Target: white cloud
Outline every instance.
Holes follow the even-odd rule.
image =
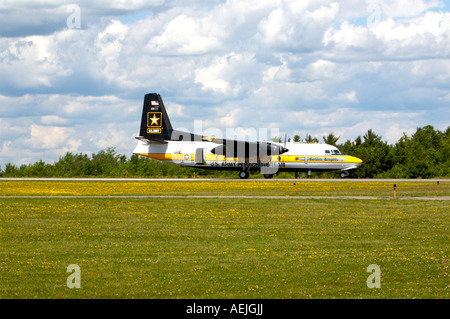
[[[350,91],[352,92],[344,93],[340,93],[335,97],[331,98],[332,101],[339,102],[343,102],[343,103],[347,102],[354,103],[358,102],[358,99],[355,91]]]
[[[102,68],[102,73],[107,83],[111,83],[115,82],[117,74],[120,73],[121,66],[118,59],[121,53],[123,42],[127,34],[128,27],[117,20],[113,20],[110,25],[107,26],[104,31],[99,32],[94,42],[94,46],[97,51],[97,57]]]
[[[220,32],[215,32],[216,25],[207,25],[204,20],[195,16],[192,17],[181,14],[173,19],[166,25],[164,30],[161,34],[154,37],[148,42],[150,51],[154,52],[158,52],[171,55],[175,54],[182,55],[196,55],[205,53],[220,48],[222,44],[219,37]]]
[[[89,25],[98,24],[102,24],[105,19],[108,20],[117,16],[125,16],[134,14],[141,11],[151,11],[165,4],[165,0],[159,0],[145,1],[137,0],[131,1],[117,0],[107,1],[103,0],[97,1],[81,0],[73,2],[68,2],[64,0],[49,0],[37,1],[19,0],[15,1],[7,0],[3,0],[0,4],[0,36],[14,37],[21,36],[53,34],[52,33],[73,27],[68,24],[68,20],[76,13],[76,19],[80,22],[81,29],[86,29]],[[78,8],[75,13],[74,8]]]
[[[32,36],[13,40],[0,38],[0,73],[8,76],[2,76],[0,83],[1,86],[11,86],[21,88],[26,88],[49,87],[54,83],[54,79],[70,75],[71,69],[61,64],[57,54],[54,40],[52,36]]]
[[[64,125],[68,123],[68,120],[60,117],[56,115],[49,115],[45,116],[42,116],[41,119],[41,123],[47,125]]]
[[[394,1],[384,0],[366,0],[367,3],[370,4],[378,5],[383,14],[389,17],[396,18],[406,18],[415,17],[428,10],[434,8],[438,7],[442,7],[441,1],[413,0],[398,0]]]
[[[31,137],[30,141],[33,148],[53,149],[65,144],[69,136],[72,131],[72,129],[66,127],[50,126],[43,126],[32,124],[30,129],[31,129],[30,135]]]
[[[129,136],[131,135],[124,130],[117,127],[119,126],[112,124],[108,124],[106,125],[102,125],[102,131],[100,132],[97,130],[90,130],[87,134],[88,139],[100,149],[105,149],[109,147],[114,147],[121,150],[129,148],[132,144],[132,138],[135,136]]]
[[[232,51],[231,53],[215,58],[209,66],[197,69],[195,73],[195,81],[202,84],[203,88],[212,90],[222,94],[225,94],[229,97],[235,97],[243,88],[242,86],[244,82],[248,81],[249,76],[254,82],[259,82],[259,74],[255,75],[258,71],[258,66],[252,55],[246,54],[238,54]],[[244,87],[248,89],[248,86]]]
[[[333,27],[329,28],[324,35],[323,40],[324,45],[336,50],[335,54],[342,58],[345,53],[347,59],[412,59],[417,59],[435,57],[447,57],[450,46],[448,39],[450,32],[450,13],[446,12],[426,12],[425,14],[413,18],[396,20],[392,18],[387,18],[372,26],[355,26],[345,20],[338,28]]]
[[[284,2],[272,10],[266,18],[262,19],[258,26],[259,33],[258,38],[262,44],[272,49],[284,51],[284,50],[297,49],[303,51],[310,51],[320,48],[320,40],[325,29],[330,24],[335,20],[339,11],[339,5],[336,1],[325,5],[320,5],[320,2],[300,1]]]
[[[323,39],[323,43],[326,45],[330,44],[330,42],[334,42],[338,49],[345,50],[348,48],[365,48],[370,47],[374,40],[369,31],[366,27],[360,26],[355,26],[346,21],[340,25],[340,29],[329,28],[324,35]]]

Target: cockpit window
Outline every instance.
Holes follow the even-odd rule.
[[[329,150],[325,150],[325,151],[326,154],[330,154],[332,152]]]
[[[337,150],[333,150],[333,153],[336,154],[341,154],[340,151],[336,149]]]

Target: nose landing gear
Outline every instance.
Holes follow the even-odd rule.
[[[340,177],[342,178],[346,178],[350,176],[350,171],[343,171],[340,173]]]

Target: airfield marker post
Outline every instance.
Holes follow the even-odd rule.
[[[396,198],[396,184],[393,185],[394,191],[394,201]]]
[[[439,195],[439,181],[437,181],[437,195]]]

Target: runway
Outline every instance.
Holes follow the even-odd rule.
[[[259,178],[251,179],[253,178],[245,179],[221,178],[0,178],[0,182],[3,181],[84,181],[86,182],[90,181],[97,182],[115,182],[113,181],[122,182],[167,182],[222,182],[226,181],[235,182],[306,182],[334,182],[338,183],[353,182],[408,182],[418,183],[431,182],[445,182],[450,181],[448,178],[438,179],[311,179],[306,178],[296,179],[265,179]]]

